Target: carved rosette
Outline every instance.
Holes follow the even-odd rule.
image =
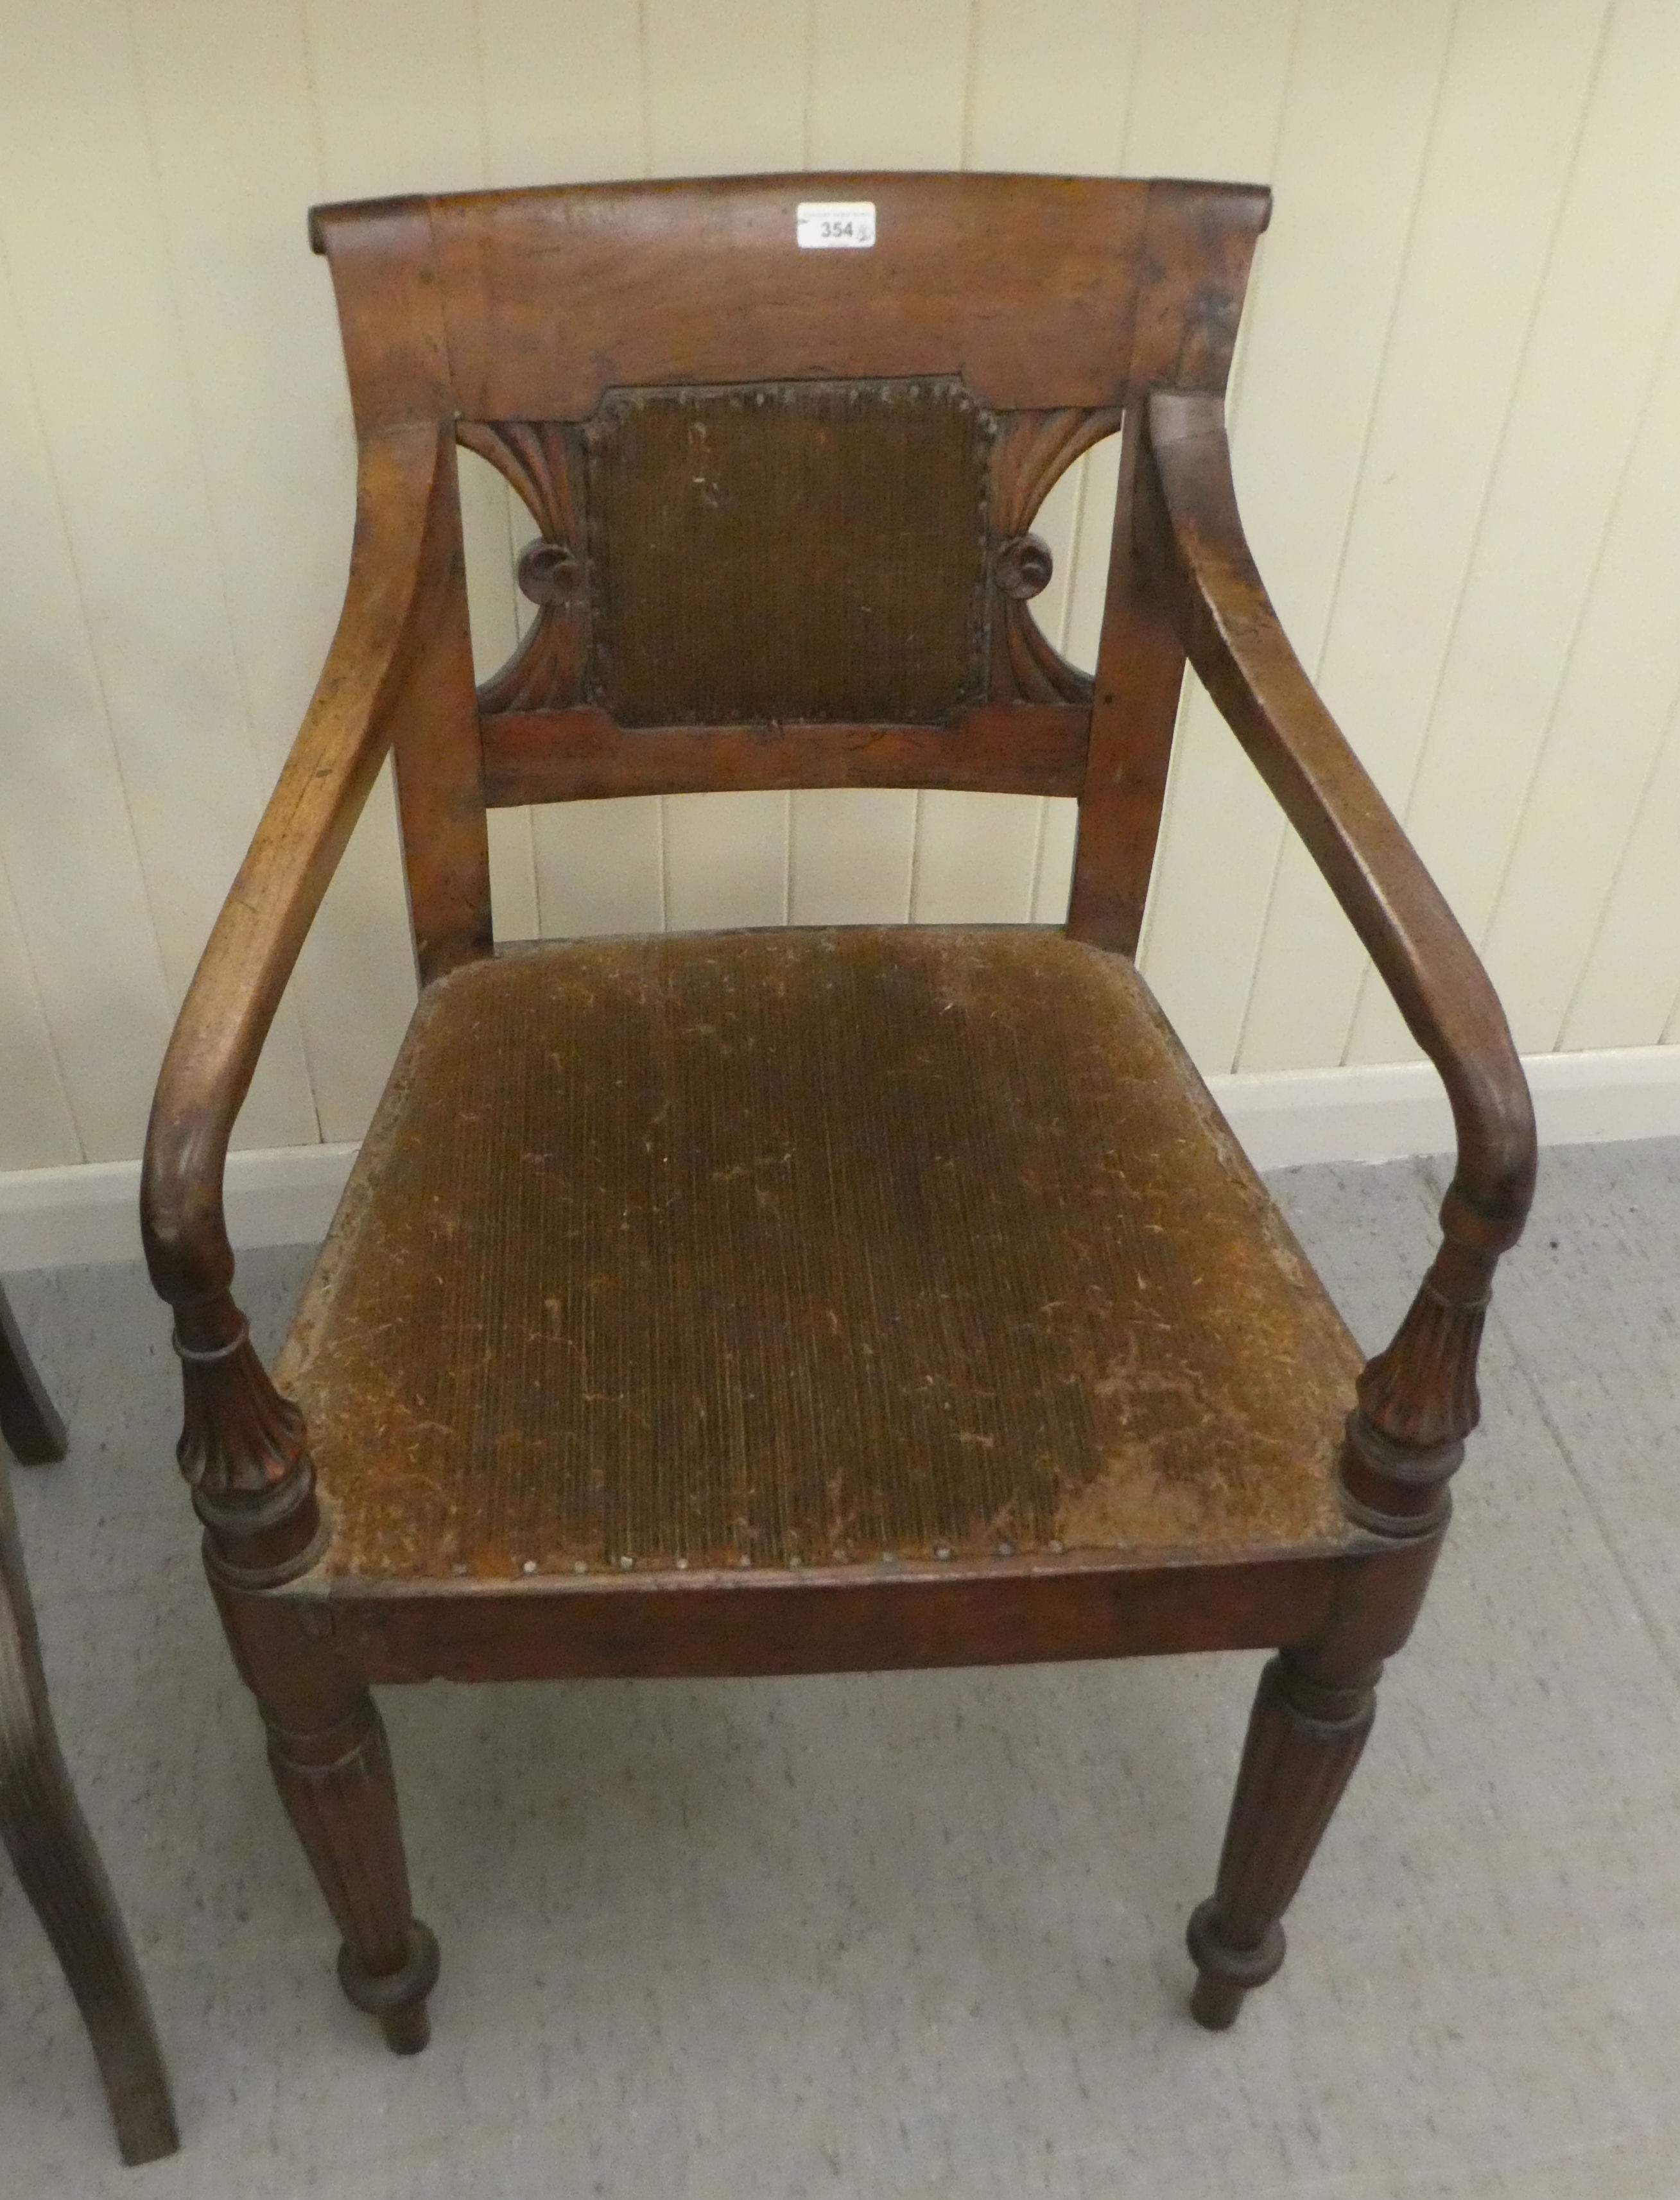
[[[213,1565],[229,1580],[245,1587],[271,1586],[306,1570],[317,1556],[324,1538],[303,1415],[277,1391],[250,1342],[247,1323],[226,1293],[218,1302],[179,1312],[174,1342],[183,1374],[184,1424],[176,1456],[207,1531]]]
[[[457,440],[495,466],[517,491],[541,531],[541,540],[527,547],[518,563],[520,588],[538,607],[538,616],[512,658],[479,690],[480,708],[487,713],[567,707],[580,699],[588,639],[588,590],[581,505],[582,465],[576,434],[557,423],[457,423]]]
[[[993,622],[992,689],[995,700],[1089,705],[1092,693],[1092,679],[1062,658],[1044,635],[1027,606],[1051,578],[1050,553],[1029,531],[1030,524],[1057,479],[1083,454],[1120,426],[1122,416],[1119,408],[1018,413],[1009,419],[998,442],[993,463],[994,578],[1000,600],[1000,614]]]
[[[1477,1364],[1497,1252],[1448,1238],[1389,1347],[1368,1363],[1357,1383],[1357,1407],[1349,1418],[1343,1466],[1343,1497],[1354,1518],[1381,1532],[1404,1535],[1427,1533],[1443,1522],[1449,1507],[1445,1485],[1462,1460],[1464,1443],[1480,1418]]]

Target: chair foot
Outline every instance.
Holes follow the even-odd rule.
[[[1281,1967],[1286,1949],[1282,1925],[1274,1922],[1259,1947],[1247,1951],[1229,1946],[1220,1938],[1215,1903],[1211,1898],[1197,1906],[1190,1921],[1185,1940],[1199,1975],[1190,2004],[1192,2016],[1206,2030],[1226,2030],[1234,2023],[1248,1992],[1267,1981]]]
[[[1203,2029],[1218,2033],[1233,2027],[1246,1996],[1246,1988],[1215,1980],[1206,1974],[1200,1974],[1193,1988],[1189,2004],[1191,2018]]]
[[[430,2029],[426,2002],[439,1975],[440,1959],[436,1939],[422,1920],[412,1922],[407,1958],[398,1970],[375,1975],[365,1971],[348,1944],[341,1947],[337,1969],[341,1986],[354,2007],[378,2018],[386,2043],[394,2053],[408,2056],[423,2051],[430,2042]]]
[[[1186,1938],[1198,1975],[1190,2013],[1205,2028],[1222,2031],[1234,2023],[1246,1994],[1273,1976],[1284,1961],[1285,1943],[1280,1922],[1302,1880],[1362,1750],[1374,1716],[1374,1668],[1344,1683],[1309,1671],[1307,1653],[1285,1651],[1268,1662],[1257,1690],[1214,1894],[1194,1911]]]

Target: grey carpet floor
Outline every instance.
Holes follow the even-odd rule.
[[[1484,1357],[1485,1428],[1459,1482],[1459,1517],[1416,1639],[1386,1679],[1373,1742],[1291,1919],[1291,1961],[1228,2036],[1203,2035],[1185,2018],[1185,1916],[1209,1885],[1257,1659],[1229,1658],[865,1678],[387,1691],[417,1899],[445,1949],[429,2053],[399,2062],[338,1996],[332,1932],[266,1779],[255,1716],[233,1676],[199,1575],[191,1518],[172,1467],[177,1393],[162,1319],[138,1268],[82,1268],[14,1278],[14,1305],[73,1433],[64,1466],[13,1473],[61,1736],[146,1969],[182,2111],[183,2153],[138,2172],[118,2167],[85,2042],[33,1916],[0,1869],[0,2190],[11,2200],[59,2196],[656,2200],[1093,2200],[1098,2194],[1192,2200],[1664,2200],[1680,2186],[1680,1144],[1550,1153],[1534,1226],[1505,1273]],[[1439,1165],[1294,1171],[1276,1180],[1291,1219],[1364,1341],[1386,1336],[1430,1250]],[[241,1261],[260,1338],[278,1335],[310,1257],[290,1249]]]

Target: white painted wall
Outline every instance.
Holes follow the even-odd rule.
[[[1302,655],[1488,956],[1525,1053],[1680,1043],[1680,4],[1665,0],[7,0],[0,32],[0,1170],[132,1158],[171,1016],[307,696],[337,612],[352,510],[351,436],[327,278],[303,237],[310,201],[412,189],[809,165],[1016,167],[1267,179],[1278,193],[1237,365],[1232,441],[1251,539]],[[497,926],[506,934],[777,921],[1055,919],[1067,890],[1071,805],[940,793],[682,797],[496,818]],[[1203,698],[1187,699],[1144,966],[1205,1069],[1268,1073],[1409,1060],[1414,1052],[1316,879]],[[240,1144],[270,1150],[359,1136],[413,994],[388,792],[379,791],[327,904],[241,1122]],[[1088,662],[1103,580],[1104,453],[1050,512],[1061,566],[1045,622]],[[494,476],[465,460],[474,617],[487,665],[517,634],[510,553],[530,532]]]

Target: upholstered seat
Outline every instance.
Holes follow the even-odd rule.
[[[382,1581],[647,1568],[823,1565],[1068,1551],[1256,1550],[1349,1542],[1333,1471],[1358,1355],[1129,963],[1056,934],[1024,929],[761,932],[541,946],[466,966],[428,991],[276,1378],[303,1410],[333,1531],[323,1566]]]

